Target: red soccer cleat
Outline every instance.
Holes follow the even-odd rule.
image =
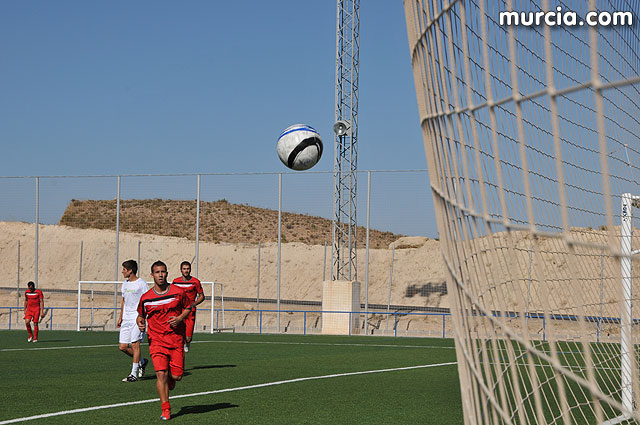
[[[162,414],[160,418],[162,420],[170,420],[171,414],[171,410],[169,409],[163,409],[162,412]]]

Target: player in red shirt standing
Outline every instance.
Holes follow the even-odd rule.
[[[169,421],[171,413],[171,407],[169,401],[169,391],[175,387],[176,381],[181,381],[184,370],[184,349],[185,327],[184,320],[190,313],[192,309],[184,291],[175,285],[170,285],[167,280],[167,265],[161,261],[156,261],[151,268],[154,286],[141,297],[138,307],[137,324],[140,330],[144,331],[146,323],[149,346],[149,350],[157,377],[156,384],[157,390],[161,403],[162,414],[160,418]]]
[[[192,339],[195,324],[196,312],[196,306],[202,303],[205,299],[205,297],[201,283],[197,278],[191,276],[191,263],[187,261],[183,261],[180,266],[181,276],[173,280],[173,283],[184,290],[193,308],[190,314],[185,318],[186,334],[186,342],[183,351],[188,352],[190,348],[190,343]]]
[[[27,342],[31,342],[38,343],[39,318],[44,317],[44,297],[42,291],[39,289],[35,289],[35,284],[32,280],[27,283],[28,288],[25,292],[25,299],[24,308],[25,314],[24,318],[28,334],[28,338]],[[33,321],[34,327],[32,333],[31,325],[31,321]]]

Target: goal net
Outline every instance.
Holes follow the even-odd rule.
[[[422,130],[439,233],[446,268],[449,302],[452,312],[465,424],[611,424],[640,419],[637,345],[639,312],[633,300],[639,296],[640,274],[635,254],[640,244],[633,236],[640,190],[640,39],[637,25],[604,26],[613,13],[630,11],[634,20],[640,16],[640,1],[574,1],[404,0],[406,20]],[[529,12],[552,11],[549,20],[561,25],[505,25],[500,14],[515,10],[525,23]],[[581,22],[595,10],[601,26],[570,25],[571,12]]]

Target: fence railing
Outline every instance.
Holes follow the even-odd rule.
[[[210,328],[203,321],[196,324],[196,332],[210,332],[226,330],[237,332],[267,334],[277,333],[278,327],[274,319],[280,313],[289,324],[281,327],[280,333],[309,334],[321,334],[321,314],[340,314],[349,315],[350,324],[353,315],[357,315],[364,320],[365,312],[311,310],[243,309],[217,309],[203,308],[198,310],[208,318],[212,316]],[[369,325],[367,335],[402,337],[406,336],[438,337],[442,338],[453,337],[450,333],[450,313],[403,311],[390,312],[382,311],[373,311],[366,315],[369,321],[376,316],[379,320],[379,326]],[[570,315],[551,315],[547,318],[544,314],[534,313],[521,315],[510,313],[501,315],[515,320],[524,318],[529,326],[539,330],[528,333],[531,338],[546,341],[548,320],[570,324],[577,324],[577,317]],[[48,320],[44,328],[48,330],[77,330],[77,323],[68,319],[75,316],[78,307],[47,307]],[[612,334],[602,329],[606,325],[619,323],[620,319],[615,317],[589,317],[585,320],[594,325],[592,342],[619,342],[619,334]],[[23,307],[0,307],[0,329],[23,329],[21,314]],[[438,319],[440,325],[431,324],[427,327],[401,330],[399,325],[417,319]],[[92,321],[80,326],[80,330],[92,330],[115,331],[114,324],[99,324]],[[81,307],[82,311],[88,312],[91,316],[100,311],[112,311],[111,307]],[[227,315],[226,327],[220,327],[222,313]],[[564,336],[569,340],[573,337],[571,330],[565,330]],[[309,318],[316,318],[316,323],[312,327],[308,323]],[[58,318],[66,312],[67,320]],[[634,320],[634,327],[640,324],[640,320]],[[364,325],[359,331],[364,334]],[[478,336],[483,337],[479,330]],[[255,315],[255,320],[249,317]],[[554,331],[558,333],[557,327]]]

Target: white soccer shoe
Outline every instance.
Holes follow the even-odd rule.
[[[28,341],[28,343],[32,342],[33,338],[34,337],[28,337],[27,343]]]
[[[187,352],[189,352],[190,348],[190,343],[185,343],[184,347],[184,351]]]
[[[137,373],[137,378],[141,378],[144,376],[146,368],[149,362],[149,360],[143,358],[141,361],[141,363],[139,366]]]

